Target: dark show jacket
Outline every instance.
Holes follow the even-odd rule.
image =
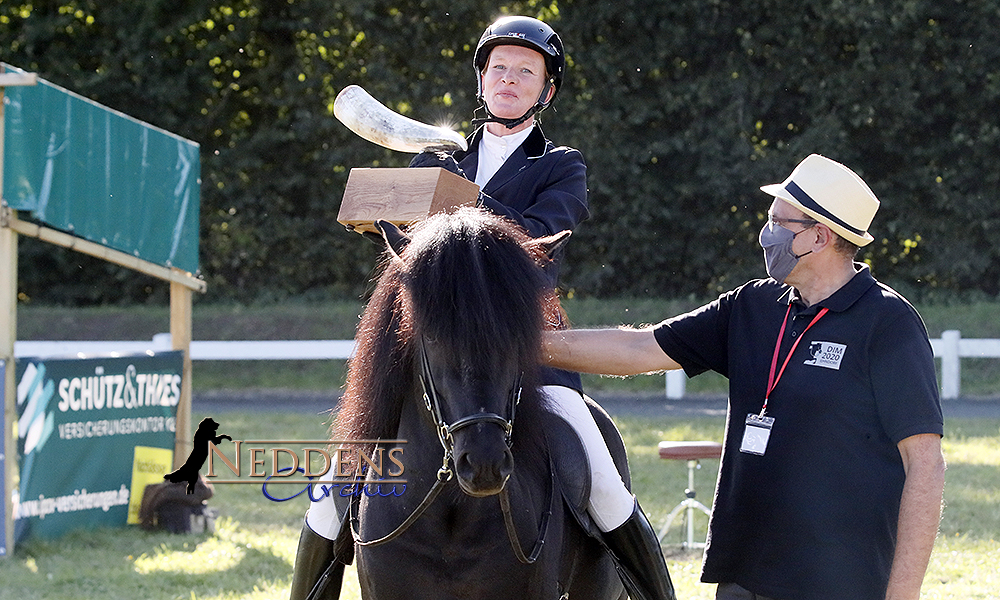
[[[509,157],[481,191],[481,204],[495,214],[507,217],[524,227],[532,237],[540,237],[574,229],[589,216],[587,197],[586,166],[582,154],[577,150],[565,146],[557,147],[545,137],[537,123],[527,138]],[[470,181],[475,181],[478,166],[479,146],[484,132],[481,128],[469,139],[469,152],[457,151],[454,156]],[[561,252],[548,267],[547,273],[554,288],[557,284],[559,269],[562,258]]]
[[[545,137],[539,125],[535,124],[531,132],[521,145],[513,151],[500,168],[480,192],[481,205],[496,214],[509,218],[524,227],[532,237],[540,237],[574,229],[581,222],[589,217],[587,198],[586,167],[583,156],[578,150],[563,146],[557,147]],[[457,151],[453,155],[469,180],[475,181],[479,156],[479,147],[484,128],[480,127],[469,139],[469,152]],[[541,376],[543,385],[560,385],[582,391],[580,377],[577,373],[542,367]],[[553,288],[557,287],[559,271],[564,249],[560,249],[545,269],[547,275]]]

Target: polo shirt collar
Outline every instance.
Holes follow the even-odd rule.
[[[854,262],[856,273],[846,284],[827,298],[814,305],[806,307],[797,289],[790,286],[778,299],[779,303],[795,305],[795,313],[800,314],[810,314],[817,311],[823,306],[834,312],[843,312],[847,310],[865,294],[876,281],[871,274],[869,266],[864,263]]]

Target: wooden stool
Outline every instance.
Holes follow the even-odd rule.
[[[694,470],[700,468],[699,459],[717,459],[721,457],[723,447],[721,443],[707,441],[677,442],[661,441],[658,446],[660,458],[672,460],[686,460],[688,469],[688,486],[685,492],[686,498],[670,512],[663,527],[657,536],[661,543],[671,526],[675,518],[682,510],[686,510],[687,532],[687,540],[681,546],[687,549],[694,548],[703,548],[705,543],[694,543],[694,525],[693,520],[695,509],[699,510],[707,516],[711,516],[711,509],[695,499],[696,495],[694,488]]]

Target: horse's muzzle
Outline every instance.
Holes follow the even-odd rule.
[[[502,490],[513,470],[513,457],[502,432],[486,424],[479,424],[455,435],[454,460],[455,473],[461,488],[466,494],[475,497],[483,497],[497,494]]]

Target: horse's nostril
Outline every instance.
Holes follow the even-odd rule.
[[[460,453],[455,460],[455,468],[460,477],[468,479],[473,475],[474,469],[467,453]]]
[[[513,459],[508,449],[500,453],[492,454],[488,459],[470,451],[458,452],[454,458],[456,472],[462,487],[466,492],[475,495],[489,495],[497,493],[502,489],[507,479],[513,471]]]

